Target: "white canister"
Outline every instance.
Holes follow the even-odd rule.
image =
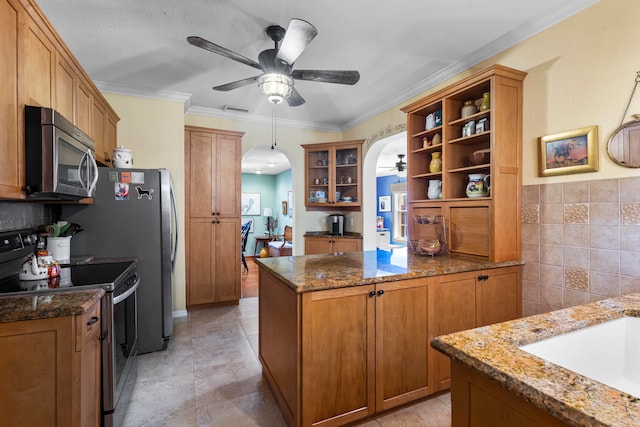
[[[47,237],[47,250],[56,261],[61,262],[70,262],[70,244],[71,236],[64,237]]]
[[[114,149],[113,152],[113,166],[117,168],[132,168],[133,164],[132,154],[130,149],[127,149],[122,146]]]

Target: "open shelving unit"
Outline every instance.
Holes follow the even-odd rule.
[[[522,83],[527,73],[500,65],[494,65],[411,104],[402,109],[407,115],[408,189],[409,215],[444,215],[447,221],[450,253],[480,257],[494,261],[519,259],[521,238],[520,225],[522,150]],[[487,197],[468,198],[465,192],[470,174],[490,175],[491,190]],[[462,119],[461,111],[465,101],[472,100],[479,106],[483,96],[487,91],[490,95],[490,107]],[[463,128],[471,121],[477,122],[485,118],[489,128],[463,137]],[[442,180],[442,198],[430,200],[427,196],[430,180]],[[490,152],[489,163],[470,165],[469,154],[481,150]],[[442,172],[431,173],[429,169],[432,152],[442,152]],[[442,115],[442,125],[431,129],[425,129],[426,117],[439,110]],[[420,228],[410,221],[410,239],[420,239]],[[425,146],[424,138],[431,140],[440,133],[442,144]]]

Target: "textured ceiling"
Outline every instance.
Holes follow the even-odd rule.
[[[291,17],[307,20],[317,28],[318,34],[294,64],[294,69],[346,69],[360,71],[360,81],[352,86],[296,80],[295,87],[306,101],[305,105],[293,107],[283,104],[277,106],[278,125],[334,131],[345,130],[407,100],[411,97],[591,5],[598,0],[406,0],[401,2],[360,0],[213,0],[36,0],[89,75],[103,91],[182,100],[191,112],[270,124],[273,106],[254,84],[228,92],[213,91],[212,87],[260,74],[259,70],[188,44],[186,38],[194,34],[256,61],[261,51],[273,48],[273,42],[265,32],[266,27],[276,24],[286,28]],[[225,112],[224,105],[245,108],[249,113]],[[273,159],[262,157],[262,163],[283,161],[284,154]],[[244,172],[255,168],[251,161]]]

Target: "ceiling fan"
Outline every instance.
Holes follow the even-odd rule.
[[[393,167],[386,167],[386,169],[391,170],[395,170],[399,173],[403,173],[406,171],[406,167],[407,163],[402,160],[405,156],[405,154],[397,154],[398,160]]]
[[[360,76],[358,71],[340,70],[292,70],[293,64],[317,34],[317,29],[307,21],[295,18],[290,20],[287,30],[277,25],[273,25],[266,28],[266,32],[275,44],[274,49],[266,49],[259,54],[257,62],[197,36],[187,37],[188,43],[260,70],[264,74],[213,87],[216,91],[230,91],[257,82],[262,92],[266,94],[270,102],[278,104],[286,100],[289,106],[299,106],[306,102],[294,87],[294,80],[301,80],[352,85],[359,81]]]

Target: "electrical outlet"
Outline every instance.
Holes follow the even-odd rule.
[[[349,224],[352,228],[354,224],[354,219],[352,217],[350,218],[349,219]]]
[[[326,224],[326,218],[323,217],[322,220],[322,225],[325,226]]]

